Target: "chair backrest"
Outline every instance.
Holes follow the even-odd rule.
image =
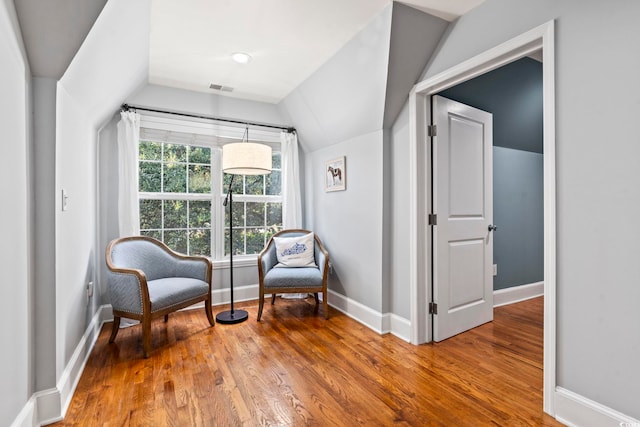
[[[278,232],[272,237],[296,237],[305,235],[311,233],[312,231],[304,229],[286,229]],[[314,243],[314,258],[317,266],[321,268],[321,263],[324,262],[324,256],[321,254],[319,244],[318,242],[319,238],[317,234],[315,234]],[[269,248],[269,252],[272,252],[273,261],[274,265],[277,261],[275,260],[276,256],[275,249],[275,245],[272,238],[269,242],[270,246]],[[272,268],[272,265],[269,265],[268,268]]]
[[[133,268],[141,270],[145,273],[147,280],[153,280],[168,277],[174,277],[176,269],[176,259],[163,247],[161,243],[152,239],[141,236],[120,239],[111,246],[111,251],[107,254],[113,266],[120,268]]]
[[[276,237],[296,237],[304,235],[305,235],[312,232],[308,230],[296,229],[290,229],[292,230],[286,229],[288,230],[283,230],[275,234]]]

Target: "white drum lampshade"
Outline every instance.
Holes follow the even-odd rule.
[[[262,175],[269,174],[272,169],[272,150],[270,146],[262,144],[247,142],[225,144],[222,148],[222,168],[225,173],[240,175]]]

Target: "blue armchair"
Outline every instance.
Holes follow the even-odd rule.
[[[281,237],[299,237],[307,234],[312,231],[301,229],[287,229],[274,234],[258,257],[259,283],[259,308],[256,320],[260,321],[263,309],[265,294],[272,294],[272,306],[275,302],[275,298],[278,293],[313,293],[318,307],[319,303],[318,293],[322,291],[323,299],[323,307],[325,318],[329,318],[327,287],[329,264],[329,255],[318,236],[314,234],[314,258],[316,267],[280,267],[275,268],[278,262],[274,238]]]
[[[108,286],[114,317],[113,327],[109,342],[114,342],[119,329],[121,317],[139,320],[142,324],[143,356],[148,358],[151,348],[151,319],[163,316],[166,323],[169,313],[203,301],[207,318],[211,326],[215,326],[211,304],[211,290],[212,264],[208,258],[201,256],[186,256],[173,251],[160,241],[146,236],[134,236],[116,239],[110,242],[106,249],[106,262],[108,269]]]

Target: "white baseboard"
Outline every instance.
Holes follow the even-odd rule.
[[[384,315],[362,304],[332,290],[328,290],[328,303],[334,308],[342,312],[348,316],[376,332],[380,334],[390,333],[406,341],[410,341],[410,321],[394,314],[389,313]]]
[[[36,399],[34,394],[25,405],[20,412],[14,421],[12,422],[11,427],[32,427],[38,425],[37,417],[36,404]]]
[[[241,286],[240,287],[234,286],[234,302],[238,302],[256,300],[259,298],[259,287],[258,283],[253,285]],[[216,289],[212,291],[212,305],[215,306],[230,303],[230,290],[226,288],[224,289]]]
[[[494,307],[498,307],[523,301],[544,295],[544,282],[538,282],[536,283],[528,284],[497,290],[493,292],[494,303]]]
[[[74,393],[91,351],[94,346],[102,326],[108,317],[112,318],[110,306],[101,306],[93,317],[62,374],[55,388],[36,392],[31,397],[12,425],[16,427],[31,427],[49,424],[63,419]]]
[[[388,332],[401,339],[407,342],[411,342],[411,324],[410,320],[404,318],[399,316],[392,313],[385,314],[383,319],[387,319],[388,325]]]
[[[554,401],[555,405],[555,416],[557,420],[569,426],[574,427],[636,427],[640,426],[640,420],[635,419],[589,399],[561,387],[557,387],[555,393]]]

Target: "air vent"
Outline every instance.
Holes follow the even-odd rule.
[[[233,88],[228,86],[218,85],[220,84],[212,84],[214,83],[210,84],[209,88],[212,89],[225,92],[232,92],[233,90]]]

